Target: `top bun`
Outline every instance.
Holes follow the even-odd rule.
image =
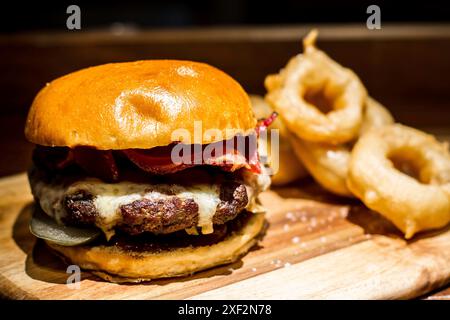
[[[27,118],[25,132],[27,139],[36,144],[48,146],[90,146],[101,150],[134,148],[147,149],[172,143],[172,132],[177,129],[185,129],[194,140],[194,121],[201,121],[201,132],[197,134],[198,139],[189,143],[200,143],[204,144],[231,138],[238,133],[246,134],[255,128],[256,123],[248,96],[240,85],[224,72],[206,64],[188,61],[166,60],[149,60],[132,62],[107,64],[84,69],[59,78],[46,85],[37,95],[32,105]],[[202,136],[207,129],[218,129],[216,136]]]

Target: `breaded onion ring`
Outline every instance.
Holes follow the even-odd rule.
[[[398,124],[394,124],[377,130],[371,130],[356,143],[351,156],[347,183],[350,190],[370,208],[378,212],[390,220],[401,230],[405,233],[405,238],[410,238],[419,231],[442,227],[450,222],[450,154],[447,145],[439,143],[433,136],[412,128]]]
[[[293,150],[289,138],[290,134],[281,119],[278,118],[271,124],[270,129],[279,129],[279,159],[278,170],[272,177],[272,185],[284,185],[301,178],[306,177],[308,173],[303,165],[293,154]],[[250,98],[255,116],[258,119],[267,118],[273,111],[263,97],[256,95],[250,95]],[[271,144],[270,135],[268,135],[268,143],[259,143],[257,147],[261,148],[260,154],[267,154],[271,159]]]
[[[365,88],[356,74],[349,69],[343,67],[314,46],[318,31],[313,30],[304,40],[304,53],[296,56],[291,59],[285,68],[275,75],[269,75],[265,80],[265,85],[268,91],[266,98],[283,119],[290,131],[295,132],[299,138],[310,141],[336,144],[350,141],[357,137],[362,120],[363,108],[367,95]],[[320,100],[325,100],[325,104],[332,110],[326,114],[319,110]]]
[[[352,197],[353,195],[347,186],[346,181],[352,145],[351,143],[336,145],[332,145],[306,141],[295,137],[291,137],[291,142],[296,154],[302,161],[315,180],[324,188],[336,194],[343,196]],[[374,128],[378,128],[394,122],[393,118],[389,111],[376,101],[369,97],[366,104],[363,123],[360,130],[361,134],[366,132]]]
[[[379,128],[386,125],[394,123],[394,119],[392,115],[387,108],[382,105],[377,101],[370,97],[368,97],[366,101],[364,113],[363,120],[359,133],[359,137],[366,133],[370,130],[374,128]]]

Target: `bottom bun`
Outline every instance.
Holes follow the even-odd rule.
[[[210,245],[200,246],[190,246],[153,251],[123,249],[119,246],[101,245],[67,247],[48,242],[46,244],[64,258],[84,269],[88,270],[107,281],[116,282],[138,282],[161,278],[184,276],[216,266],[234,262],[251,249],[258,241],[259,236],[265,228],[265,221],[264,214],[251,214],[242,227],[231,232],[221,241]]]

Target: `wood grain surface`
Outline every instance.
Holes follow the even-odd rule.
[[[66,287],[66,266],[48,250],[42,241],[38,241],[28,232],[28,223],[33,202],[26,179],[25,174],[0,179],[0,291],[2,296],[15,299],[252,299],[401,299],[419,297],[446,284],[450,279],[450,228],[419,235],[407,243],[390,223],[356,201],[349,201],[329,195],[308,179],[299,182],[293,187],[272,190],[262,195],[262,201],[268,209],[267,217],[270,224],[263,241],[247,255],[236,263],[208,270],[189,277],[159,280],[142,284],[122,285],[104,282],[87,272],[83,272],[79,290]]]
[[[263,200],[269,207],[271,226],[260,248],[251,252],[240,263],[204,272],[191,278],[159,281],[140,286],[117,286],[103,283],[86,273],[80,290],[68,290],[65,286],[65,266],[52,256],[40,242],[36,243],[28,232],[27,221],[32,199],[22,174],[0,180],[0,295],[17,298],[164,298],[215,297],[217,290],[232,298],[241,283],[248,283],[247,298],[268,295],[260,281],[284,276],[285,269],[303,268],[292,273],[293,297],[333,297],[342,293],[342,298],[361,296],[360,286],[366,285],[372,290],[371,297],[402,298],[417,296],[429,299],[450,299],[450,288],[435,289],[448,279],[449,267],[445,249],[436,244],[446,232],[424,235],[409,243],[402,241],[389,223],[356,203],[346,203],[323,193],[311,182],[305,181],[299,187],[282,189],[265,194]],[[449,103],[450,83],[446,78],[450,71],[450,25],[384,25],[382,32],[368,30],[362,25],[330,25],[172,30],[145,30],[117,33],[108,30],[74,33],[43,32],[0,36],[0,67],[3,76],[0,80],[4,101],[0,109],[0,177],[21,172],[28,167],[33,146],[24,139],[23,132],[26,112],[34,96],[43,85],[54,78],[83,67],[115,61],[160,58],[189,59],[211,63],[232,75],[250,92],[262,94],[264,76],[279,70],[291,56],[299,52],[301,38],[313,27],[320,28],[319,46],[341,63],[355,70],[363,80],[370,93],[390,109],[399,122],[420,128],[444,138],[449,138]],[[388,258],[367,252],[371,259],[382,259],[388,268],[369,272],[357,265],[356,258],[348,263],[345,253],[355,249],[362,254],[365,249],[387,254]],[[393,293],[389,272],[403,276],[401,284],[405,291]],[[288,218],[286,213],[295,211],[296,206],[306,206],[310,218]],[[392,268],[387,262],[408,251],[415,262],[400,261]],[[308,278],[315,279],[307,270],[314,273],[319,280],[311,292],[304,289]],[[342,271],[329,266],[321,259],[330,259],[332,264],[347,266]],[[337,210],[344,210],[347,218],[329,218]],[[362,282],[358,275],[370,281],[383,281],[383,286]],[[311,263],[325,264],[320,274]],[[422,253],[427,244],[435,251]],[[323,224],[318,223],[322,216],[327,216]],[[292,243],[294,237],[300,237],[299,243]],[[341,282],[331,285],[331,278]],[[435,266],[441,263],[441,268],[436,271]],[[301,196],[312,198],[306,202]],[[439,252],[445,258],[436,258]]]

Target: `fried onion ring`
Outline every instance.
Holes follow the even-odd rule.
[[[271,129],[279,129],[279,145],[278,168],[277,172],[272,177],[272,185],[284,185],[307,176],[308,173],[302,163],[293,155],[293,151],[289,137],[290,134],[281,119],[277,118],[271,125]],[[267,118],[273,111],[263,97],[256,95],[250,95],[250,98],[255,116],[258,119]],[[268,135],[268,140],[266,144],[263,140],[258,144],[259,154],[263,155],[267,154],[271,159],[271,144],[270,135]],[[273,162],[273,159],[268,160]]]
[[[295,137],[291,137],[291,142],[296,154],[302,161],[315,180],[324,188],[336,194],[343,196],[352,197],[353,195],[347,186],[346,182],[352,145],[352,143],[333,145],[306,141]],[[393,123],[393,118],[387,109],[373,99],[368,97],[366,104],[363,123],[360,130],[360,134],[365,133],[374,128],[379,128],[385,125]]]
[[[450,222],[450,154],[447,145],[438,142],[433,136],[412,128],[398,124],[394,124],[377,130],[372,130],[362,136],[355,146],[351,155],[347,182],[349,189],[369,207],[393,222],[405,234],[405,238],[409,239],[416,233],[420,231],[442,227]]]
[[[357,75],[349,69],[343,67],[333,60],[322,51],[315,48],[315,41],[318,33],[314,29],[304,40],[304,53],[293,57],[279,74],[267,76],[265,80],[265,85],[268,91],[266,98],[283,119],[289,130],[296,133],[299,138],[310,141],[337,144],[347,142],[357,137],[363,116],[363,108],[367,95],[366,90]],[[319,110],[320,101],[324,102],[332,110],[326,113]]]

